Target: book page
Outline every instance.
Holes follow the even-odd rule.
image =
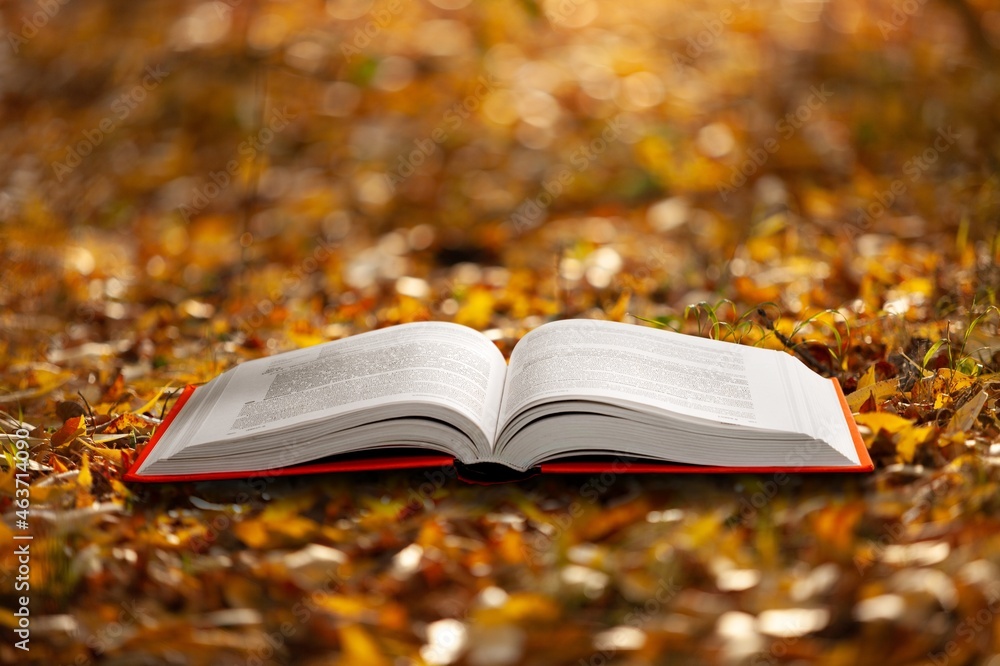
[[[488,339],[470,328],[443,322],[421,322],[393,327],[241,364],[212,383],[211,418],[205,419],[191,436],[192,444],[251,436],[269,429],[383,405],[412,404],[415,417],[421,415],[420,403],[434,403],[462,413],[482,428],[489,441],[493,441],[506,367],[502,354]]]
[[[799,377],[791,365],[798,361],[784,353],[699,338],[642,326],[594,320],[566,320],[547,324],[528,333],[516,346],[511,356],[501,411],[501,427],[522,410],[544,402],[589,398],[650,407],[719,423],[810,434],[818,430]],[[838,405],[824,391],[823,400],[840,415]],[[856,452],[845,447],[843,453],[854,460]]]

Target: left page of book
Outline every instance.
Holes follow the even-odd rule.
[[[280,444],[281,464],[294,464],[324,456],[364,448],[365,443],[414,445],[434,444],[468,461],[475,457],[471,451],[488,452],[493,442],[506,369],[502,354],[488,338],[470,328],[443,322],[420,322],[382,329],[340,340],[241,364],[197,389],[138,473],[195,473],[212,469],[263,469],[275,466],[273,453]]]

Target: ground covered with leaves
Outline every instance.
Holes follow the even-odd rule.
[[[73,3],[21,1],[0,7],[0,263],[0,544],[0,662],[53,664],[580,664],[907,664],[1000,665],[1000,341],[998,337],[1000,12],[979,0],[774,2],[433,1]],[[565,316],[612,319],[785,350],[844,387],[877,469],[872,475],[752,475],[676,478],[606,473],[473,488],[446,470],[159,485],[124,484],[122,477],[185,384],[203,382],[242,361],[412,320],[453,320],[484,331],[506,353],[532,327]]]

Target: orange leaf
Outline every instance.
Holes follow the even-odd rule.
[[[108,434],[121,433],[126,433],[136,431],[146,431],[152,428],[154,425],[132,413],[125,413],[115,418],[103,431]]]
[[[53,452],[49,457],[48,465],[52,468],[54,474],[60,474],[69,471],[69,469],[66,465],[62,463],[58,456]]]
[[[52,435],[51,440],[52,447],[60,447],[72,441],[77,437],[86,433],[85,416],[76,416],[66,420],[61,428]]]
[[[870,413],[878,411],[878,406],[874,396],[873,390],[868,392],[869,397],[862,403],[858,410],[861,413]]]
[[[813,533],[818,541],[833,547],[835,552],[845,553],[851,552],[855,531],[855,526],[865,512],[865,505],[861,502],[853,502],[842,505],[830,505],[819,510],[814,514],[813,523]]]
[[[623,321],[624,316],[628,311],[631,299],[631,292],[627,289],[623,291],[614,305],[607,309],[606,314],[607,318],[612,321]]]
[[[110,403],[114,403],[118,401],[124,393],[125,385],[125,379],[122,373],[118,373],[113,383],[108,388],[102,397],[100,402]]]

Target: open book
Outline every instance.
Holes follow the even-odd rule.
[[[870,471],[873,467],[837,381],[821,377],[786,353],[689,336],[637,325],[593,320],[562,320],[540,326],[520,339],[507,364],[498,348],[479,331],[443,321],[405,324],[241,364],[196,389],[188,388],[125,478],[136,481],[248,477],[260,472],[293,473],[437,465],[454,461],[468,467],[488,462],[518,471],[576,472],[609,469],[639,471]]]

